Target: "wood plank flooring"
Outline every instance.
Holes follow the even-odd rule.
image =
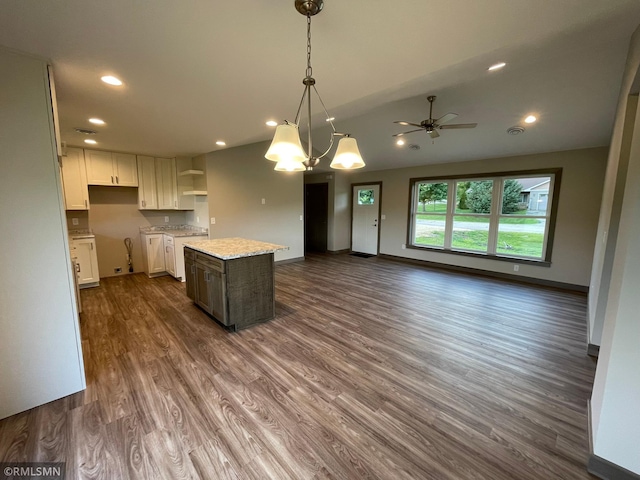
[[[141,274],[103,279],[99,288],[82,291],[81,329],[87,381],[87,390],[0,421],[0,461],[66,461],[67,479],[411,479],[586,479],[587,435],[586,404],[591,392],[595,363],[586,354],[586,297],[580,294],[431,269],[374,258],[365,259],[343,255],[311,255],[303,262],[276,267],[277,319],[236,333],[227,332],[190,303],[182,284],[169,277],[150,279]]]

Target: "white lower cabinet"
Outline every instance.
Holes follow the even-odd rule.
[[[79,288],[85,288],[99,285],[99,273],[95,238],[79,238],[70,240],[71,259],[74,260],[76,267],[76,272]]]
[[[145,273],[150,277],[162,275],[166,274],[164,247],[164,235],[160,233],[161,234],[141,234],[141,238],[143,254],[143,264]]]
[[[174,238],[169,235],[164,235],[164,250],[165,266],[166,270],[171,276],[176,277],[176,256],[174,242]]]
[[[207,240],[208,235],[176,236],[168,234],[158,233],[141,233],[141,238],[143,249],[143,255],[144,271],[149,277],[153,277],[168,274],[185,283],[184,245],[188,242]]]

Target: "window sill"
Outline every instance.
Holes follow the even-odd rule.
[[[454,255],[493,260],[506,262],[532,265],[542,267],[551,267],[551,261],[531,259],[519,257],[509,257],[501,255],[492,255],[478,252],[478,253],[464,251],[448,250],[443,248],[411,245],[407,244],[406,247],[408,249],[435,252]]]

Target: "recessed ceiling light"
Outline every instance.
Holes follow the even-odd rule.
[[[122,85],[122,81],[116,77],[108,75],[106,76],[102,76],[101,79],[104,82],[108,84],[116,86],[120,86]]]
[[[94,145],[98,142],[92,139],[85,139],[84,141],[85,143]]]
[[[396,141],[396,144],[400,146],[404,145],[405,143],[405,141],[401,139],[400,139]]]
[[[105,125],[105,122],[102,120],[98,118],[90,118],[89,121],[90,123],[98,125]]]
[[[266,125],[272,127],[277,126],[278,124],[277,122],[273,120],[270,120],[266,122]]]
[[[224,141],[218,140],[220,141],[216,141],[216,145],[223,146],[227,145],[226,144]]]
[[[537,119],[534,115],[530,115],[526,117],[524,121],[529,124],[533,123],[537,121]]]
[[[488,68],[488,71],[495,71],[501,69],[506,66],[506,64],[505,62],[501,62],[493,65]]]
[[[325,120],[327,122],[331,122],[335,120],[335,117],[330,117]]]

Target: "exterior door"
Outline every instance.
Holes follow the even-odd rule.
[[[378,255],[378,240],[380,201],[380,184],[372,184],[370,185],[353,185],[352,188],[352,251],[374,255]]]

